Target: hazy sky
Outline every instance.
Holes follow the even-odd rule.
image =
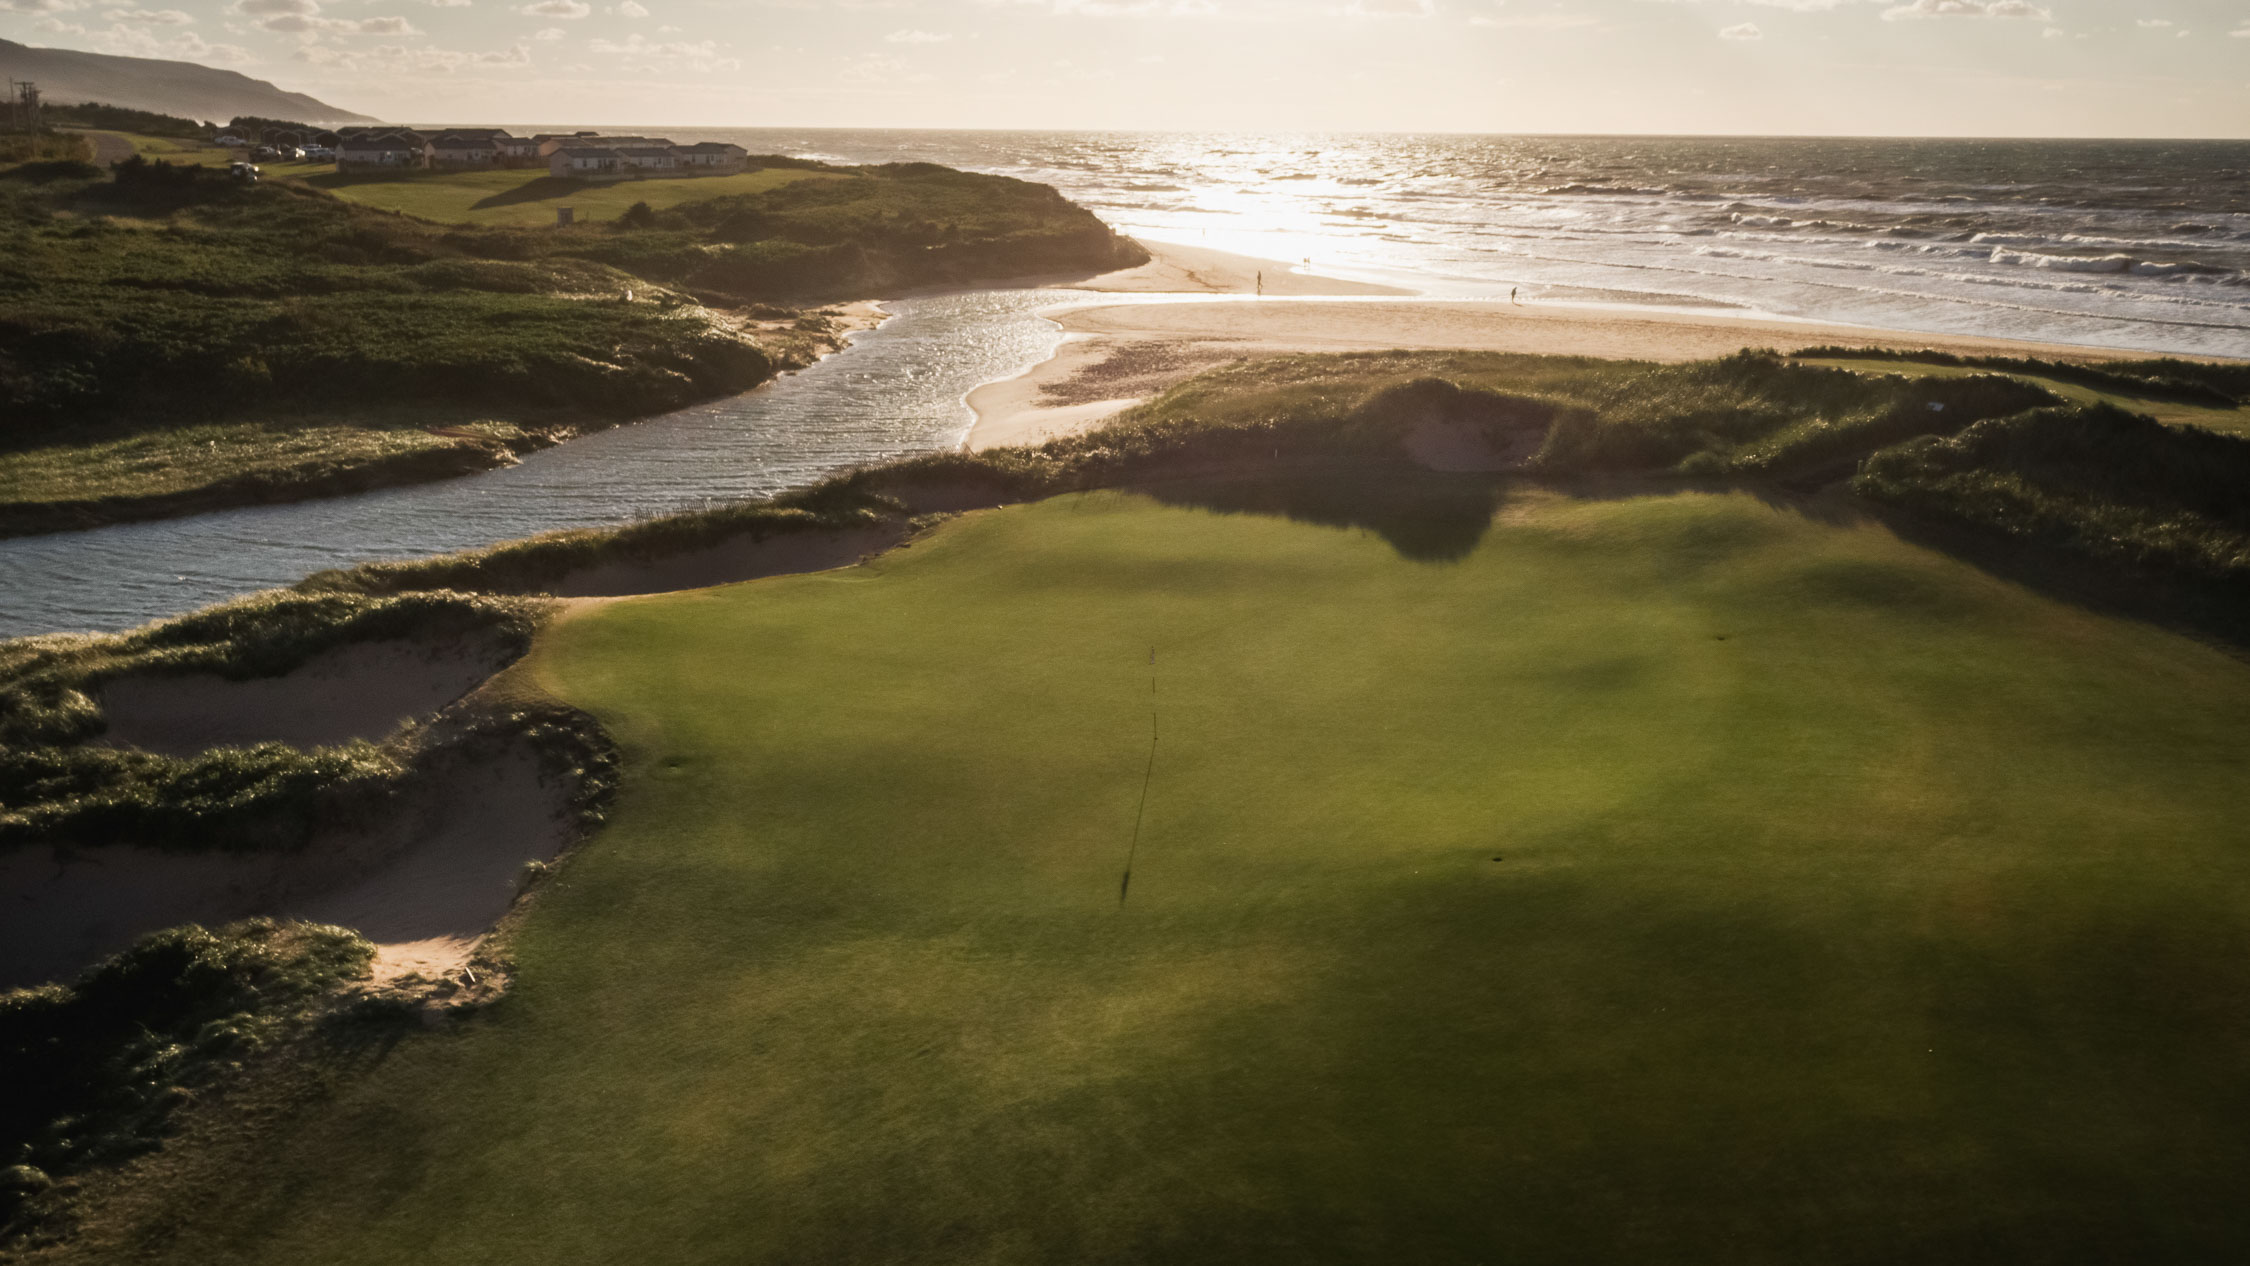
[[[28,43],[187,59],[234,67],[360,112],[410,121],[1073,128],[2250,136],[2250,0],[1030,0],[144,0],[141,8],[86,0],[0,0],[0,35]]]

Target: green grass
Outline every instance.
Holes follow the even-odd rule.
[[[441,435],[410,423],[388,428],[368,424],[368,419],[324,424],[300,417],[285,423],[219,423],[126,434],[104,441],[0,452],[0,510],[12,504],[41,504],[79,500],[158,498],[186,493],[231,480],[267,476],[295,483],[308,466],[360,467],[478,444],[492,452],[531,440],[527,433],[512,423],[466,420],[433,412],[427,422],[458,433]]]
[[[61,160],[7,168],[0,183],[0,426],[2,533],[43,530],[434,478],[477,467],[472,457],[405,437],[391,420],[402,411],[456,410],[448,425],[496,419],[525,433],[597,428],[742,391],[841,343],[817,321],[790,323],[768,300],[869,296],[1074,268],[1092,273],[1146,256],[1048,187],[924,166],[775,171],[593,191],[585,223],[572,229],[518,227],[510,217],[551,226],[538,173],[479,173],[347,182],[346,192],[394,194],[430,216],[452,216],[432,195],[493,204],[484,223],[448,224],[329,195],[300,180],[243,185],[201,167],[136,155],[110,172]],[[303,432],[239,479],[174,437],[114,449],[121,435],[255,422],[278,434],[292,415]],[[636,228],[600,218],[646,196],[667,205]],[[323,428],[341,420],[369,432],[354,436]],[[186,144],[144,136],[144,147]]]
[[[92,158],[92,145],[84,135],[67,132],[35,133],[0,133],[0,169],[23,163],[85,161]]]
[[[0,1143],[12,1167],[0,1170],[0,1226],[24,1218],[41,1231],[68,1226],[59,1209],[39,1209],[56,1178],[159,1148],[174,1113],[243,1058],[298,1035],[311,1013],[341,981],[366,977],[376,951],[366,940],[344,929],[255,919],[209,931],[194,925],[157,932],[86,970],[72,983],[0,992],[0,1080],[11,1092],[0,1104]]]
[[[134,153],[152,161],[165,161],[178,165],[210,166],[221,167],[248,157],[242,149],[218,147],[195,139],[124,132],[116,133],[132,144]]]
[[[612,221],[638,201],[660,210],[692,201],[764,192],[802,180],[844,179],[839,174],[787,169],[770,169],[725,176],[593,183],[550,176],[544,169],[457,172],[339,173],[332,164],[312,165],[286,164],[269,167],[268,176],[299,181],[359,204],[440,222],[519,226],[553,226],[556,207],[571,206],[580,221]]]
[[[2040,374],[2016,373],[2008,375],[2031,382],[2070,402],[2086,404],[2106,403],[2152,417],[2169,425],[2191,425],[2222,432],[2250,436],[2250,407],[2228,408],[2170,400],[2155,396],[2100,389]],[[1922,378],[1962,378],[1995,371],[1980,368],[1901,361],[1846,360],[1814,357],[1795,359],[1795,363],[1818,367],[1836,368],[1874,377],[1890,374]]]
[[[1323,502],[1324,495],[1172,485],[1151,496],[1094,492],[971,517],[865,568],[607,605],[545,633],[528,668],[618,736],[627,764],[613,824],[548,884],[515,942],[515,992],[478,1024],[406,1044],[254,1164],[110,1207],[77,1247],[83,1260],[477,1264],[517,1262],[1943,1262],[2239,1260],[2250,1247],[2239,1195],[2249,1182],[2250,827],[2240,814],[2250,667],[2196,643],[2045,600],[1866,525],[1825,523],[1740,492],[1590,499],[1519,490],[1458,562],[1413,562],[1374,534],[1197,506]],[[1325,496],[1346,521],[1356,497],[1404,504],[1469,486],[1422,482]],[[1152,701],[1162,722],[1128,901],[1118,891],[1149,757]]]

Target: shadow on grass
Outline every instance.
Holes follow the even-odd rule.
[[[1200,508],[1223,514],[1264,514],[1322,526],[1363,529],[1377,534],[1405,558],[1426,562],[1455,562],[1471,554],[1485,535],[1507,492],[1507,483],[1485,475],[1446,475],[1387,469],[1371,471],[1328,468],[1163,483],[1136,489],[1165,504]]]
[[[2250,659],[2250,591],[2184,577],[2141,572],[1968,526],[1936,522],[1831,488],[1810,494],[1751,481],[1620,478],[1539,481],[1537,487],[1587,501],[1689,493],[1749,493],[1774,510],[1839,528],[1876,523],[1906,540],[2049,598],[2105,615],[2146,621]],[[1504,477],[1424,472],[1399,468],[1342,468],[1326,463],[1317,468],[1176,480],[1131,489],[1163,503],[1227,514],[1263,514],[1321,526],[1372,531],[1405,558],[1428,563],[1455,563],[1475,551],[1514,488],[1529,486]]]
[[[593,187],[595,183],[567,177],[558,177],[550,175],[535,178],[518,187],[490,195],[472,204],[472,209],[487,209],[527,203],[541,202],[569,196]]]
[[[2033,540],[2016,538],[1975,526],[1928,519],[1911,512],[1853,498],[1862,513],[1910,543],[1943,554],[2050,599],[2108,616],[2142,621],[2217,647],[2236,657],[2250,661],[2250,587],[2190,576],[2135,569],[2123,563],[2090,559]]]

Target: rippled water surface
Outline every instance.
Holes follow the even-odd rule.
[[[678,134],[682,140],[725,136],[758,151],[809,154],[859,163],[919,159],[1051,183],[1127,232],[1293,261],[1451,295],[1502,295],[1518,284],[1550,298],[1731,306],[1788,316],[1909,329],[2250,357],[2250,142],[1447,136],[1340,134],[1170,134],[732,130]]]
[[[461,479],[335,499],[247,509],[0,542],[0,636],[79,629],[116,630],[256,589],[293,583],[312,571],[364,561],[427,556],[559,528],[611,523],[802,486],[843,468],[958,444],[974,419],[962,397],[979,384],[1018,373],[1053,353],[1060,329],[1035,312],[1072,298],[1067,292],[1008,290],[908,300],[886,305],[895,315],[845,352],[749,394],[604,432],[529,456],[520,465]]]

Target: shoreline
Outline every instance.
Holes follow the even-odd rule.
[[[1070,288],[1110,293],[1239,296],[1201,301],[1083,304],[1049,314],[1066,333],[1054,356],[1018,376],[977,387],[965,400],[977,417],[961,445],[970,451],[1047,441],[1087,429],[1208,368],[1245,358],[1312,353],[1400,350],[1468,351],[1670,361],[1702,359],[1757,347],[1790,352],[1822,345],[2040,358],[2068,362],[2151,359],[2157,354],[2139,351],[1746,315],[1540,302],[1427,298],[1361,283],[1294,273],[1289,290],[1276,289],[1273,271],[1289,265],[1207,250],[1143,243],[1155,258],[1148,265]],[[1191,278],[1197,289],[1162,291],[1154,281]],[[1247,298],[1260,270],[1267,279],[1266,298]]]

